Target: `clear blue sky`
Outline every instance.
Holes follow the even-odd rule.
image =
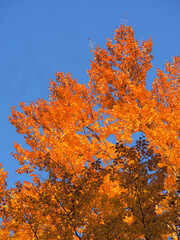
[[[87,70],[90,65],[91,56],[88,37],[95,46],[98,42],[101,46],[105,46],[105,37],[113,37],[113,30],[122,23],[127,12],[128,24],[132,26],[135,32],[136,37],[139,42],[152,36],[153,40],[153,50],[154,58],[153,63],[154,69],[148,74],[147,81],[147,87],[150,88],[155,74],[156,67],[164,68],[164,62],[171,59],[174,55],[180,55],[180,0],[118,0],[80,0],[65,0],[0,0],[0,76],[1,82],[0,95],[1,113],[0,122],[2,127],[0,140],[1,154],[0,160],[3,164],[5,169],[9,172],[9,178],[8,182],[10,185],[21,178],[13,171],[18,165],[15,159],[11,156],[14,141],[22,142],[22,138],[16,134],[16,130],[8,121],[8,117],[11,113],[11,105],[18,106],[19,101],[24,101],[27,103],[42,98],[48,99],[48,91],[49,79],[54,77],[55,71],[71,72],[73,78],[77,78],[79,82],[83,83],[88,81]]]

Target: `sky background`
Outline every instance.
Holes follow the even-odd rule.
[[[18,166],[17,161],[10,155],[14,150],[13,145],[15,141],[23,145],[23,138],[17,134],[15,129],[8,121],[8,116],[11,115],[11,105],[18,106],[19,101],[26,102],[27,104],[40,98],[48,99],[48,93],[49,80],[54,78],[56,71],[61,71],[65,73],[70,72],[73,78],[77,78],[78,82],[87,84],[88,80],[87,70],[90,66],[91,55],[89,37],[95,47],[98,43],[104,48],[107,36],[113,38],[113,31],[127,18],[128,24],[132,26],[134,30],[136,39],[140,42],[147,39],[151,36],[153,40],[153,69],[147,74],[147,88],[150,89],[157,67],[163,69],[166,61],[172,61],[172,57],[180,54],[180,0],[115,0],[75,0],[7,0],[0,0],[0,81],[1,85],[0,92],[0,103],[1,108],[0,123],[2,127],[0,141],[1,155],[0,159],[5,169],[9,173],[8,180],[8,185],[12,187],[14,182],[22,179],[22,176],[18,176],[15,171]]]

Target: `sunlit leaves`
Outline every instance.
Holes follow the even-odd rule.
[[[12,115],[9,119],[16,129],[18,133],[24,136],[26,145],[14,144],[15,150],[13,157],[21,163],[16,173],[29,175],[31,182],[17,182],[13,188],[6,189],[6,173],[1,167],[0,172],[0,186],[1,216],[2,220],[0,234],[5,239],[78,239],[107,239],[146,240],[153,239],[178,239],[180,222],[179,196],[180,190],[180,97],[179,83],[180,73],[180,57],[173,57],[173,63],[166,62],[165,67],[166,73],[158,69],[151,91],[146,89],[146,73],[152,66],[152,39],[140,43],[135,39],[132,27],[122,25],[114,31],[114,40],[107,39],[105,50],[99,46],[92,50],[93,58],[88,74],[90,79],[88,85],[78,83],[69,73],[65,74],[61,72],[56,72],[56,80],[51,80],[49,88],[50,92],[49,101],[38,99],[36,103],[31,102],[29,106],[24,103],[20,103],[21,112],[12,107]],[[128,145],[133,141],[132,134],[140,131],[146,137],[139,140],[134,147]]]

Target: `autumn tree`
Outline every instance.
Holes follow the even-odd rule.
[[[51,80],[49,100],[40,99],[28,106],[24,103],[20,103],[21,112],[12,107],[12,115],[9,119],[16,129],[18,133],[24,136],[27,148],[15,142],[15,149],[14,158],[18,160],[21,166],[17,171],[18,174],[27,173],[33,181],[16,182],[15,187],[6,188],[6,173],[1,167],[0,174],[0,199],[1,203],[0,212],[1,222],[0,235],[1,239],[60,239],[64,240],[79,239],[85,240],[98,239],[103,240],[120,239],[134,240],[167,239],[180,239],[180,200],[179,196],[180,190],[180,120],[179,116],[180,112],[180,57],[173,57],[173,63],[166,62],[165,67],[166,73],[159,69],[150,91],[146,87],[146,73],[152,66],[152,40],[143,41],[141,46],[135,38],[132,27],[122,25],[114,32],[114,40],[108,39],[105,50],[99,46],[92,50],[93,58],[88,74],[90,79],[87,86],[72,79],[70,73],[65,74],[57,72],[55,81]],[[141,132],[144,137],[139,139],[136,145],[132,146],[132,133]]]

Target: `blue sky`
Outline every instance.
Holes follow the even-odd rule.
[[[18,164],[11,154],[14,150],[13,145],[14,140],[22,144],[22,137],[18,136],[15,129],[8,121],[8,117],[11,113],[11,105],[18,106],[19,101],[25,101],[27,104],[40,98],[48,99],[48,91],[49,79],[54,78],[55,71],[71,72],[73,78],[77,78],[78,82],[83,83],[88,83],[87,69],[89,68],[91,59],[89,37],[95,47],[98,42],[101,46],[105,46],[105,38],[113,36],[113,32],[124,20],[127,12],[128,24],[132,26],[136,37],[139,42],[147,39],[152,35],[153,43],[153,53],[154,57],[153,64],[154,69],[150,71],[147,77],[147,87],[150,89],[153,79],[155,75],[156,67],[163,69],[164,64],[167,60],[171,61],[172,57],[176,55],[180,55],[180,0],[123,0],[93,0],[89,1],[83,0],[79,1],[68,0],[64,1],[60,0],[7,0],[0,0],[0,79],[1,83],[0,94],[1,113],[0,122],[2,127],[0,140],[1,154],[0,160],[3,164],[5,169],[9,172],[8,184],[11,185],[16,181],[22,179],[14,171]]]

